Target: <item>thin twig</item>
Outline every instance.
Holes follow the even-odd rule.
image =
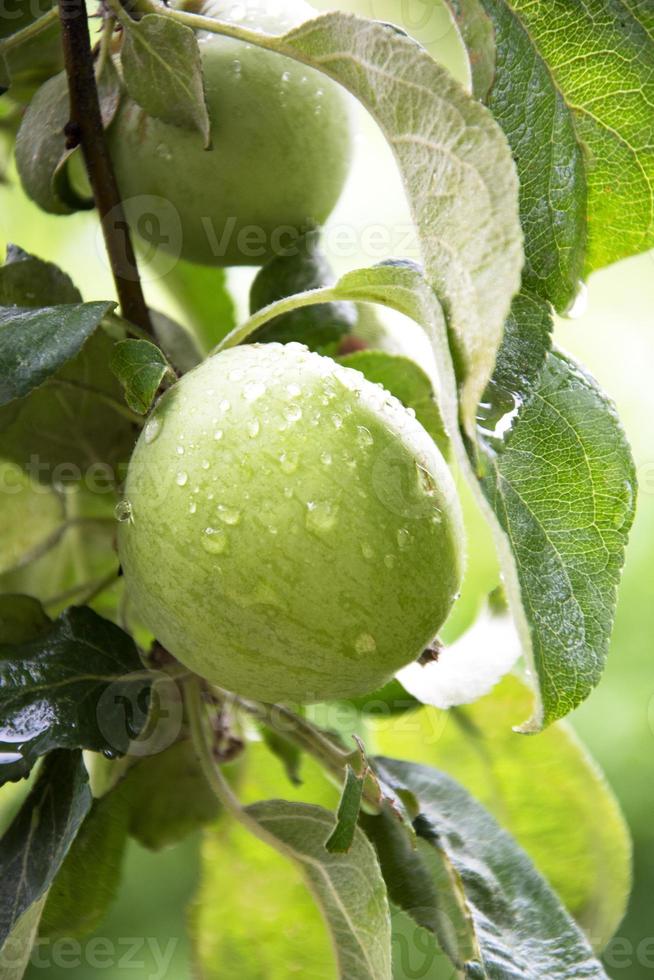
[[[62,40],[70,101],[70,120],[67,131],[70,143],[81,146],[89,179],[101,222],[107,251],[122,311],[125,317],[151,334],[152,332],[148,310],[141,286],[136,259],[105,137],[98,97],[86,10],[84,0],[59,0],[59,12],[62,28]]]

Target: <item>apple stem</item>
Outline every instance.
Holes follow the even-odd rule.
[[[143,293],[134,250],[104,132],[98,96],[86,9],[84,0],[59,0],[59,6],[65,67],[68,80],[70,107],[70,120],[66,130],[70,143],[81,147],[89,180],[101,222],[104,238],[119,301],[124,316],[152,336],[152,328],[148,309]]]

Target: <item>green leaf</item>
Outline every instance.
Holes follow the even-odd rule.
[[[278,255],[260,269],[253,281],[250,291],[250,314],[254,313],[273,302],[303,291],[319,288],[334,282],[334,276],[330,265],[320,248],[318,235],[313,231],[296,240],[289,248],[288,253]],[[334,350],[340,339],[351,331],[356,320],[356,312],[351,304],[342,302],[315,305],[310,310],[298,309],[273,319],[253,335],[252,340],[262,342],[276,341],[281,343],[300,342],[315,350],[326,352]]]
[[[443,951],[432,933],[418,925],[410,915],[391,903],[393,974],[393,980],[454,980],[459,975],[453,966],[451,960]]]
[[[476,93],[485,100],[508,137],[519,172],[521,215],[526,241],[525,285],[563,310],[572,299],[581,275],[654,246],[654,118],[651,108],[654,98],[654,36],[648,4],[613,4],[603,0],[574,4],[561,0],[536,5],[526,0],[449,0],[461,24],[468,47]],[[485,13],[491,19],[495,37],[495,71],[492,87],[485,69],[482,76],[476,71],[481,45],[487,40],[470,34]]]
[[[511,298],[518,288],[523,257],[518,208],[518,184],[508,144],[490,112],[469,97],[432,58],[409,37],[390,26],[334,11],[305,23],[277,39],[262,34],[260,44],[318,68],[348,89],[372,115],[395,153],[420,238],[427,281],[445,307],[462,393],[462,418],[471,435],[475,408],[492,372]]]
[[[0,269],[0,306],[16,306],[25,308],[49,306],[63,304],[78,304],[82,302],[82,297],[69,276],[54,264],[33,256],[14,245],[8,245],[5,264]]]
[[[138,21],[127,18],[121,19],[124,31],[121,59],[124,81],[130,97],[150,115],[170,124],[200,131],[206,148],[211,144],[210,122],[205,102],[201,58],[197,39],[193,30],[166,17],[154,14],[147,14]]]
[[[58,748],[80,748],[123,755],[144,726],[147,718],[151,679],[143,668],[134,641],[118,627],[85,607],[70,607],[54,622],[50,630],[19,644],[0,644],[0,725],[0,783],[25,776],[40,756]]]
[[[534,693],[516,677],[508,676],[489,694],[474,703],[444,712],[429,708],[413,715],[410,726],[382,720],[374,724],[372,737],[378,750],[406,760],[433,765],[457,779],[518,840],[598,950],[604,947],[617,928],[625,912],[631,877],[629,836],[616,801],[597,768],[566,723],[555,723],[536,739],[520,738],[508,728],[506,719],[530,713]]]
[[[39,935],[46,939],[69,938],[83,938],[100,924],[116,894],[120,882],[123,858],[127,840],[127,825],[128,811],[122,798],[117,793],[110,793],[100,799],[95,800],[50,888],[40,924]]]
[[[35,903],[44,898],[63,862],[80,827],[91,807],[92,800],[81,752],[56,751],[46,760],[37,781],[15,819],[3,836],[0,851],[0,950],[20,919]]]
[[[227,288],[227,275],[224,269],[200,266],[180,259],[175,262],[174,267],[161,278],[162,285],[172,296],[179,306],[183,314],[182,319],[194,332],[205,355],[214,348],[235,326],[235,313],[234,304]]]
[[[348,853],[353,843],[360,810],[364,783],[364,779],[356,774],[348,764],[341,799],[339,805],[336,824],[325,844],[326,850],[332,854]]]
[[[627,535],[633,519],[636,487],[635,467],[615,409],[593,379],[559,352],[549,354],[539,379],[527,393],[517,395],[500,385],[492,390],[486,404],[495,424],[491,435],[487,419],[483,423],[486,448],[480,461],[482,488],[506,537],[502,555],[507,588],[522,636],[525,652],[531,659],[540,695],[534,718],[521,729],[534,732],[569,712],[585,699],[601,677],[608,650]]]
[[[147,413],[164,378],[172,372],[164,354],[159,347],[146,340],[124,340],[115,344],[111,357],[111,368],[123,387],[128,405],[135,411],[143,415]]]
[[[93,207],[93,200],[78,193],[70,178],[68,163],[75,150],[67,148],[64,129],[69,120],[69,102],[67,78],[65,72],[61,72],[48,80],[40,87],[27,108],[16,139],[15,153],[18,172],[25,192],[42,210],[57,214],[66,214]]]
[[[40,385],[79,352],[84,343],[95,330],[104,316],[115,304],[108,302],[96,302],[57,305],[38,309],[0,308],[0,406],[24,396]]]
[[[514,978],[603,978],[607,977],[586,940],[522,849],[469,794],[449,777],[429,767],[387,759],[376,760],[386,778],[413,791],[420,803],[421,813],[414,823],[420,839],[418,851],[412,853],[407,839],[396,838],[395,860],[401,862],[402,850],[410,862],[421,859],[424,869],[436,875],[438,903],[431,908],[435,931],[460,968],[466,967],[468,976]],[[375,819],[383,822],[392,818],[383,815]],[[431,909],[421,908],[423,919]],[[447,909],[447,920],[443,921],[443,907]]]
[[[277,847],[301,868],[322,911],[335,945],[341,980],[391,980],[390,947],[390,917],[386,893],[374,852],[362,832],[356,828],[352,845],[348,854],[328,854],[324,843],[333,825],[333,817],[329,812],[317,806],[274,800],[248,806],[248,812],[273,839]]]
[[[127,801],[129,809],[129,833],[145,847],[151,850],[158,850],[179,842],[194,831],[216,819],[220,811],[214,792],[209,788],[191,742],[186,739],[171,746],[162,752],[141,760],[132,766],[116,790]]]
[[[123,476],[117,469],[127,461],[135,440],[133,425],[122,413],[123,403],[122,390],[109,365],[114,342],[101,326],[87,341],[78,355],[67,363],[41,386],[25,397],[0,408],[0,458],[11,460],[29,472],[33,480],[43,484],[72,482],[84,479],[86,487],[93,492],[107,496]]]
[[[343,365],[361,371],[368,380],[381,385],[415,413],[416,417],[436,443],[445,456],[449,456],[449,442],[443,421],[435,396],[431,380],[419,365],[407,357],[378,350],[362,350],[337,358]]]

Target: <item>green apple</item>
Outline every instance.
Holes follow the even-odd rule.
[[[324,222],[336,202],[348,171],[350,156],[350,132],[348,110],[341,89],[324,75],[297,62],[234,39],[210,34],[199,35],[206,96],[212,131],[212,149],[205,150],[200,132],[183,129],[153,118],[131,100],[125,99],[109,131],[110,148],[122,196],[134,228],[152,245],[183,258],[205,265],[259,265],[288,250],[299,233]],[[244,26],[277,33],[315,14],[302,0],[295,0],[284,9],[285,19],[265,13],[265,5],[248,4]],[[232,21],[239,20],[218,4],[207,10],[212,16]]]
[[[268,701],[287,700],[307,703],[375,691],[402,666],[417,658],[442,625],[460,588],[463,529],[453,480],[441,454],[424,429],[399,401],[355,371],[294,343],[238,346],[208,359],[173,386],[157,404],[140,437],[129,465],[118,546],[129,595],[142,621],[171,653],[195,672],[236,693]]]

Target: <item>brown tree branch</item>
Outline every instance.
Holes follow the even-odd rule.
[[[123,316],[148,332],[152,332],[149,314],[142,290],[136,259],[105,137],[98,97],[87,16],[84,0],[59,0],[59,13],[62,29],[62,39],[70,102],[70,120],[66,132],[70,143],[81,145],[87,171],[101,223],[106,247]]]

